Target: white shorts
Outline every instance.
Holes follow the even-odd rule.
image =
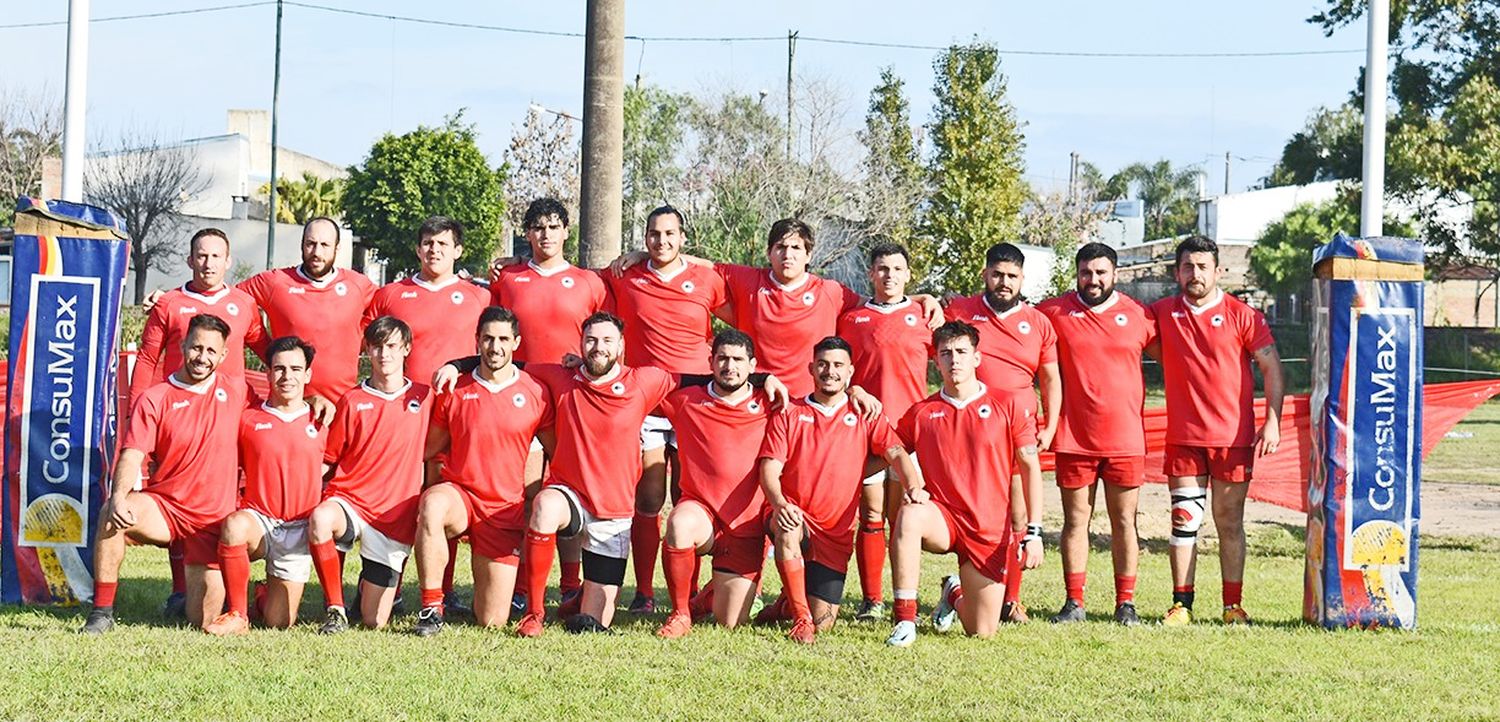
[[[552,485],[547,487],[561,492],[568,501],[573,514],[568,529],[558,534],[572,538],[582,537],[583,550],[602,556],[618,559],[629,558],[632,518],[628,517],[617,519],[598,519],[586,509],[575,491],[563,485]],[[575,529],[574,533],[570,535],[566,532]]]
[[[675,448],[676,444],[675,433],[670,423],[666,418],[657,416],[647,416],[642,425],[640,433],[640,448],[642,452],[650,451],[662,448],[669,445]]]
[[[530,444],[530,452],[541,452],[545,450],[541,442],[536,437],[532,437]]]
[[[343,509],[346,519],[346,530],[343,536],[335,540],[336,548],[344,552],[351,551],[355,539],[360,540],[360,557],[385,566],[391,569],[401,571],[411,552],[412,546],[395,541],[364,521],[359,514],[347,500],[335,496],[330,498]]]
[[[246,509],[260,524],[264,533],[264,555],[267,575],[289,582],[304,583],[310,579],[312,560],[309,549],[307,531],[308,521],[304,519],[295,521],[286,521],[267,516],[253,509]]]

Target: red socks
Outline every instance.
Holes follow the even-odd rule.
[[[581,561],[569,561],[565,560],[561,563],[561,575],[559,587],[560,592],[568,592],[581,589],[582,585],[581,568]],[[550,574],[552,556],[548,556],[545,560],[545,565]],[[547,535],[553,538],[552,549],[556,549],[555,535]]]
[[[168,552],[172,586],[172,594],[185,594],[186,590],[185,569],[185,549],[184,542],[177,540],[169,542]]]
[[[1223,605],[1227,607],[1241,604],[1243,581],[1224,581],[1222,593],[1223,601]]]
[[[527,597],[527,614],[544,614],[546,581],[550,573],[552,560],[556,553],[556,535],[528,531],[525,538],[523,554],[528,560],[528,577],[525,581]],[[563,563],[566,572],[567,563]]]
[[[690,605],[694,580],[692,576],[697,555],[693,547],[681,548],[663,545],[662,550],[662,559],[667,589],[674,612],[688,612]]]
[[[444,600],[444,590],[441,588],[422,588],[420,592],[421,596],[421,604],[422,608],[442,608]]]
[[[646,516],[637,511],[633,517],[630,535],[632,555],[637,593],[647,596],[654,596],[654,576],[658,550],[662,545],[659,515]]]
[[[1007,556],[1007,561],[1005,569],[1005,582],[1006,588],[1002,603],[1008,604],[1018,602],[1022,576],[1022,564],[1020,558],[1022,545],[1021,541],[1025,531],[1017,532],[1013,530],[1006,552]]]
[[[1065,573],[1066,597],[1081,606],[1084,606],[1084,590],[1086,582],[1086,572]]]
[[[856,546],[856,563],[859,573],[863,599],[878,602],[883,601],[882,586],[882,576],[886,547],[884,522],[863,522],[860,526]]]
[[[1115,596],[1116,606],[1128,602],[1133,602],[1134,598],[1136,583],[1136,576],[1123,576],[1117,575],[1114,577],[1115,585]]]
[[[342,581],[342,558],[335,546],[334,540],[310,544],[310,552],[319,581],[322,586],[326,606],[344,607],[344,599]]]
[[[711,582],[692,597],[689,603],[689,614],[695,618],[704,615],[709,615],[713,613],[713,606],[716,585]],[[695,555],[695,561],[702,558]]]
[[[243,544],[231,546],[220,543],[217,547],[217,555],[220,562],[226,599],[230,612],[236,612],[248,619],[248,589],[250,570],[247,545]]]
[[[897,598],[894,600],[893,613],[893,617],[895,622],[908,621],[915,622],[918,609],[917,598],[907,599]]]
[[[457,552],[459,541],[456,537],[448,540],[448,546],[449,558],[444,570],[442,580],[442,593],[447,594],[453,592],[455,568],[457,560]]]
[[[94,595],[93,606],[97,608],[113,607],[114,605],[117,592],[118,582],[104,582],[96,581],[94,585]]]
[[[788,616],[792,619],[811,619],[810,609],[806,592],[805,577],[805,564],[802,558],[786,560],[779,560],[777,564],[783,583],[783,594],[786,601]]]
[[[963,597],[963,590],[961,585],[955,585],[947,596],[948,605],[957,610]]]

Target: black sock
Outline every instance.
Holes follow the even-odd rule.
[[[1174,603],[1179,603],[1186,608],[1190,610],[1193,606],[1195,593],[1194,591],[1173,591],[1173,599]]]

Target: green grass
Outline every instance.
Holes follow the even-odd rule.
[[[1258,626],[1231,629],[1209,620],[1179,631],[1150,626],[1127,630],[1102,621],[1112,602],[1107,553],[1097,547],[1091,559],[1091,623],[1060,628],[1041,622],[1006,629],[989,641],[931,634],[926,626],[916,647],[899,651],[882,646],[889,625],[860,626],[843,620],[813,648],[798,648],[774,630],[748,629],[730,632],[700,625],[687,639],[666,643],[651,636],[660,616],[637,621],[622,613],[614,637],[573,637],[552,626],[539,641],[455,624],[435,640],[408,636],[409,616],[388,632],[352,632],[337,638],[318,637],[309,622],[287,632],[257,631],[244,638],[218,639],[156,622],[154,610],[167,591],[165,554],[150,548],[128,553],[120,601],[122,627],[102,639],[78,638],[79,610],[0,608],[0,651],[9,662],[0,682],[0,719],[190,718],[361,719],[584,718],[606,719],[1135,718],[1174,719],[1325,718],[1475,718],[1500,716],[1500,628],[1490,616],[1500,583],[1500,544],[1492,540],[1425,540],[1420,591],[1421,629],[1414,632],[1328,632],[1301,624],[1301,530],[1278,525],[1254,526],[1245,600]],[[1163,539],[1147,540],[1138,599],[1143,615],[1154,618],[1170,603]],[[1041,620],[1061,599],[1061,576],[1052,538],[1043,570],[1028,575],[1023,597]],[[1218,600],[1215,561],[1209,556],[1200,570],[1200,611],[1210,618]],[[922,593],[924,615],[952,557],[927,557]],[[312,585],[302,609],[307,619],[318,617]]]
[[[1422,477],[1424,481],[1494,485],[1500,485],[1500,456],[1493,455],[1500,446],[1500,400],[1493,400],[1478,407],[1451,430],[1456,435],[1470,434],[1467,438],[1443,438],[1424,462]]]

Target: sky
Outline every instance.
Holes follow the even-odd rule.
[[[626,33],[649,39],[625,41],[625,76],[685,93],[766,92],[779,103],[785,94],[788,30],[815,37],[939,47],[980,38],[999,47],[1010,99],[1025,125],[1027,180],[1043,189],[1065,185],[1072,151],[1110,173],[1131,162],[1163,159],[1204,169],[1211,191],[1223,190],[1225,153],[1230,153],[1230,190],[1242,190],[1266,175],[1286,140],[1315,108],[1345,100],[1364,61],[1362,23],[1326,37],[1305,19],[1325,6],[1318,0],[1263,0],[1253,3],[952,0],[948,2],[626,0]],[[437,124],[460,108],[477,127],[481,147],[496,165],[531,103],[578,115],[582,112],[583,39],[431,25],[341,14],[289,3],[284,10],[279,137],[283,146],[341,164],[358,163],[381,134]],[[266,5],[187,15],[91,24],[87,124],[96,143],[125,128],[147,128],[167,137],[200,137],[224,133],[226,109],[271,107],[276,7]],[[851,46],[803,40],[796,45],[796,75],[819,79],[840,97],[847,139],[861,126],[870,91],[887,65],[906,81],[914,122],[931,117],[934,50]],[[308,0],[308,4],[444,21],[567,33],[584,31],[583,0],[539,2]],[[65,77],[66,27],[0,28],[0,92],[61,96]],[[254,0],[95,0],[95,18],[229,5]],[[1354,50],[1292,57],[1169,58],[1029,56],[1034,51],[1100,53],[1224,53]],[[66,20],[67,2],[8,3],[0,26]],[[683,41],[681,38],[772,37],[771,41]]]

